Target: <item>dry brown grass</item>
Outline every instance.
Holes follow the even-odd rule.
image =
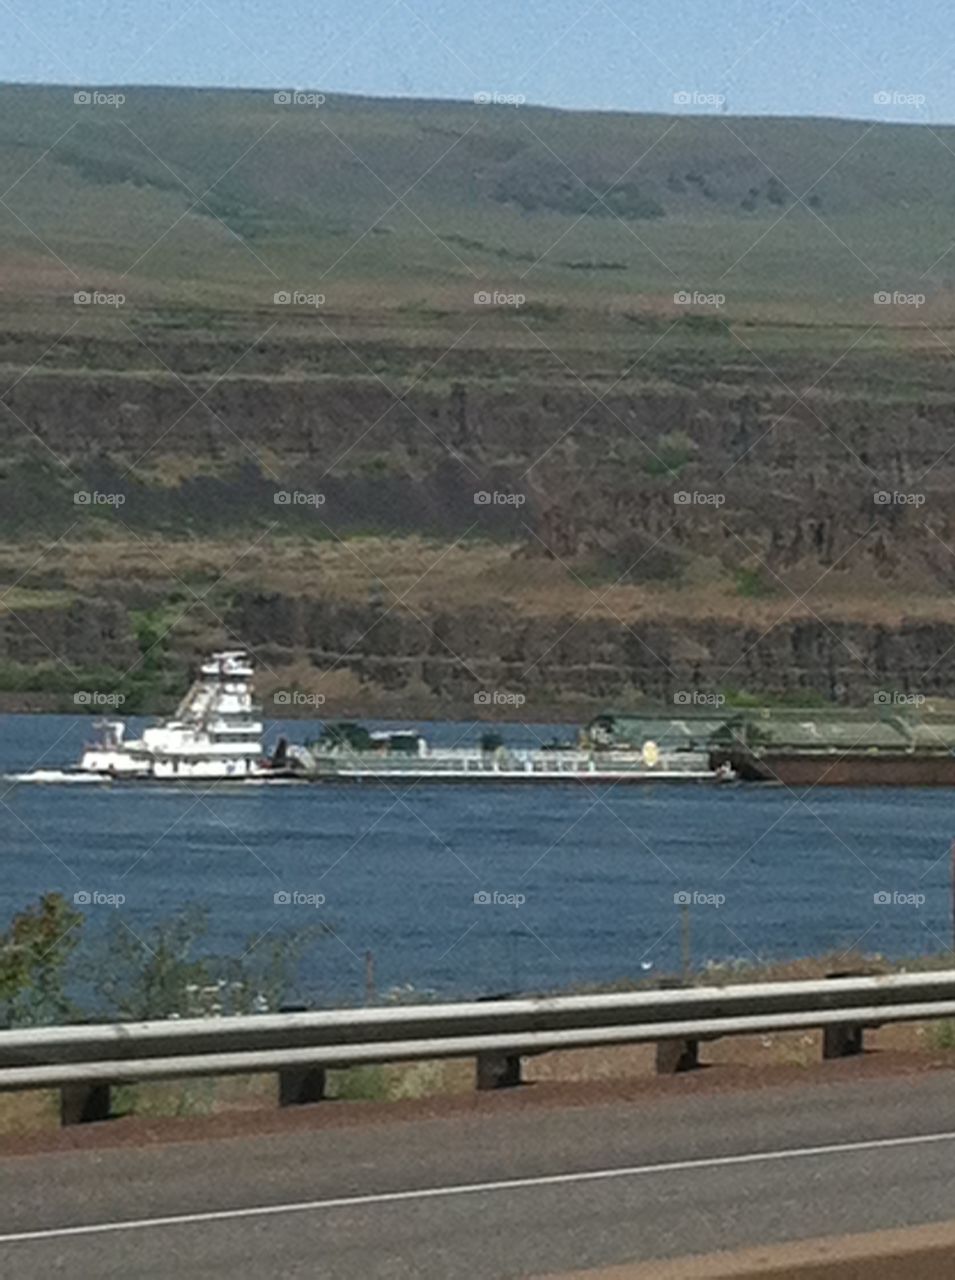
[[[363,603],[375,594],[389,607],[400,596],[415,610],[501,606],[524,617],[594,618],[631,624],[680,621],[727,622],[766,630],[780,622],[820,617],[830,621],[897,626],[905,619],[955,622],[955,601],[947,594],[927,594],[914,583],[886,594],[885,583],[858,572],[833,572],[811,590],[819,576],[817,567],[788,571],[785,579],[791,591],[777,585],[772,595],[750,599],[741,596],[734,580],[713,567],[711,577],[689,583],[614,584],[583,581],[573,566],[530,554],[520,544],[470,543],[452,546],[421,537],[361,537],[343,541],[268,537],[255,542],[252,535],[236,540],[182,540],[109,536],[98,541],[66,542],[57,548],[55,573],[75,591],[95,595],[112,581],[140,582],[164,597],[186,583],[198,590],[217,583],[325,600]],[[17,592],[17,608],[54,603],[59,596],[43,578],[50,566],[43,543],[0,544],[0,578],[12,581],[27,573]],[[807,591],[804,603],[795,597]]]
[[[929,593],[913,581],[893,588],[861,571],[831,573],[819,582],[818,566],[786,571],[786,587],[775,583],[771,595],[742,597],[734,579],[714,562],[693,573],[693,581],[631,584],[585,580],[572,565],[529,553],[523,544],[480,543],[446,544],[419,536],[313,540],[304,538],[176,539],[109,535],[99,540],[69,541],[56,548],[55,560],[46,556],[46,543],[0,544],[0,581],[20,582],[7,604],[19,609],[69,603],[60,585],[68,581],[71,594],[109,595],[111,582],[137,582],[155,594],[156,602],[178,592],[188,604],[188,589],[221,591],[240,588],[343,603],[365,603],[374,596],[386,607],[409,608],[422,613],[479,607],[502,608],[518,617],[598,620],[637,627],[652,622],[714,622],[767,631],[778,624],[820,618],[825,621],[896,627],[905,621],[955,622],[955,602],[949,594]]]

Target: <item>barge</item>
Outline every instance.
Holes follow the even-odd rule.
[[[729,720],[713,753],[714,762],[726,761],[744,780],[773,781],[789,786],[955,786],[955,716],[942,712],[876,704],[872,711],[852,709],[829,710],[753,710]]]
[[[671,735],[678,731],[697,750],[705,748],[712,768],[728,767],[739,780],[804,787],[829,786],[914,786],[937,787],[955,785],[955,712],[925,708],[911,695],[876,694],[871,708],[721,708],[717,711],[694,711],[668,719]],[[600,715],[588,728],[608,745],[619,746],[639,743],[648,732],[662,733],[659,714]]]
[[[638,783],[647,782],[714,782],[731,777],[729,764],[713,764],[708,750],[674,749],[648,738],[636,749],[602,749],[582,739],[580,743],[558,743],[535,747],[519,747],[506,744],[494,733],[485,733],[477,744],[449,747],[433,746],[413,731],[369,731],[360,725],[331,725],[320,739],[303,748],[287,747],[277,758],[301,777],[320,782],[388,782],[503,783],[584,782]]]

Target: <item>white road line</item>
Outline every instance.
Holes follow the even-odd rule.
[[[847,1154],[955,1141],[955,1131],[919,1135],[676,1161],[619,1168],[465,1184],[241,1208],[25,1231],[0,1235],[0,1244],[100,1234],[271,1216],[283,1214],[358,1207],[541,1187],[565,1185],[812,1157]]]

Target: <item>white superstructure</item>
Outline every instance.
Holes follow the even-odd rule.
[[[78,768],[79,774],[106,777],[139,777],[159,779],[239,779],[260,776],[270,771],[264,760],[263,725],[252,697],[253,664],[247,653],[240,650],[216,652],[202,664],[199,674],[172,717],[145,729],[140,738],[127,739],[125,721],[111,720],[101,723],[101,739],[85,749]]]

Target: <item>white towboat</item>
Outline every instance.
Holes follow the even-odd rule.
[[[175,781],[259,780],[275,778],[275,771],[265,756],[262,721],[252,698],[253,663],[245,651],[232,650],[215,653],[201,665],[199,674],[172,717],[144,729],[140,738],[126,738],[126,722],[117,718],[100,722],[100,740],[86,747],[77,767],[60,771],[45,769],[12,776],[16,782],[80,782],[132,779]]]

